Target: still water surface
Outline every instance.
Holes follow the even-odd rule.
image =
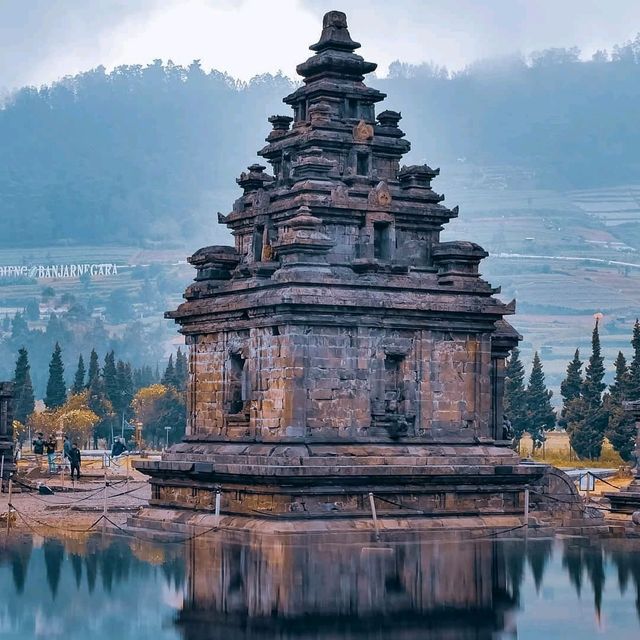
[[[344,545],[319,542],[304,545],[274,540],[248,545],[222,539],[167,545],[127,539],[96,536],[82,539],[17,538],[0,543],[0,638],[11,640],[45,639],[86,640],[166,640],[253,639],[346,640],[365,638],[396,640],[596,639],[621,640],[640,638],[640,543],[617,540],[594,544],[581,540],[477,541],[462,543],[429,543],[419,540],[400,545]]]

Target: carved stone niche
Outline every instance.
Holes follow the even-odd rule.
[[[249,355],[248,348],[239,341],[232,341],[229,345],[225,365],[223,394],[224,400],[224,408],[227,430],[246,429],[249,425],[250,416],[251,396],[249,369]]]
[[[413,403],[415,392],[415,386],[410,381],[415,378],[415,372],[407,370],[409,366],[408,357],[410,347],[405,339],[395,343],[384,346],[383,355],[378,364],[376,378],[373,386],[374,396],[371,403],[371,411],[372,427],[385,429],[393,440],[408,435],[413,432],[416,418]]]
[[[438,283],[444,285],[451,285],[460,280],[479,279],[479,264],[481,260],[489,255],[485,250],[476,243],[465,241],[443,242],[435,245],[432,252],[433,260],[438,269]]]

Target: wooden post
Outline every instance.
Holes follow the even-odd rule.
[[[380,537],[376,510],[374,496],[372,492],[369,492],[369,498],[372,515],[374,524],[376,541],[379,541]]]
[[[524,524],[528,529],[529,522],[530,494],[528,484],[525,488],[524,497]]]
[[[10,531],[11,518],[12,506],[12,479],[10,476],[8,483],[8,500],[7,523],[7,536],[9,535]]]
[[[103,534],[106,526],[107,510],[107,489],[108,485],[107,480],[107,470],[105,465],[104,476],[104,485],[103,508],[103,517],[102,528]]]

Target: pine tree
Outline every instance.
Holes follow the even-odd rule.
[[[592,335],[592,352],[586,370],[581,397],[570,401],[567,408],[567,431],[570,436],[571,445],[579,456],[591,459],[595,459],[600,456],[605,433],[609,424],[609,411],[603,404],[602,393],[606,386],[603,381],[604,375],[604,363],[601,354],[598,326],[597,320]]]
[[[90,357],[87,380],[87,388],[90,388],[100,376],[100,370],[99,365],[98,356],[95,350],[96,349],[92,349]]]
[[[181,349],[178,348],[175,365],[175,378],[176,388],[183,392],[186,388],[188,376],[188,364],[186,355],[182,353]]]
[[[566,372],[566,377],[562,382],[560,388],[560,392],[563,399],[563,406],[560,417],[559,424],[562,427],[566,427],[570,403],[574,400],[580,397],[583,385],[582,372],[582,364],[580,357],[579,349],[576,349],[573,360],[568,364]]]
[[[603,359],[601,353],[598,325],[598,321],[596,321],[592,335],[592,352],[585,372],[585,376],[582,393],[588,405],[594,410],[599,409],[602,405],[602,394],[606,386],[603,381],[605,372]]]
[[[633,348],[633,356],[629,368],[629,400],[640,400],[640,321],[636,319],[633,329],[631,344]]]
[[[582,377],[582,363],[580,359],[580,354],[579,349],[576,349],[573,360],[571,361],[567,367],[565,380],[561,383],[560,392],[563,399],[566,402],[580,396],[583,382]]]
[[[608,412],[608,423],[606,435],[613,447],[625,461],[629,461],[635,445],[636,428],[634,419],[623,409],[623,402],[628,399],[630,391],[630,376],[626,360],[622,352],[619,352],[615,364],[616,372],[614,382],[610,387],[604,403],[605,408]]]
[[[18,358],[16,362],[14,381],[14,395],[15,399],[14,408],[14,418],[22,424],[26,424],[28,417],[32,414],[35,409],[35,401],[32,383],[30,375],[30,367],[28,357],[28,351],[24,348],[20,348],[18,354]]]
[[[527,407],[526,402],[526,394],[524,384],[524,379],[525,375],[523,366],[519,356],[520,354],[519,350],[516,346],[512,351],[511,355],[507,363],[505,374],[504,414],[506,419],[510,421],[515,434],[516,442],[520,440],[526,428]]]
[[[609,387],[609,395],[611,400],[616,403],[620,404],[627,399],[630,391],[630,377],[626,359],[623,353],[619,350],[615,363],[615,376],[613,384]]]
[[[72,394],[78,394],[83,392],[85,388],[85,367],[83,357],[80,353],[72,387]]]
[[[537,352],[535,352],[532,368],[526,392],[526,406],[527,410],[526,425],[526,429],[532,438],[534,449],[540,446],[545,439],[544,434],[545,430],[554,429],[556,422],[556,417],[551,404],[552,392],[547,389],[545,381],[542,363]]]
[[[173,362],[173,355],[171,354],[169,358],[167,366],[162,377],[161,381],[163,385],[168,386],[176,387],[176,383],[175,368]]]
[[[66,401],[66,385],[64,379],[64,366],[62,360],[61,350],[59,345],[56,341],[49,366],[49,376],[46,389],[46,395],[44,400],[45,406],[49,409],[54,409],[63,405]]]
[[[119,401],[117,406],[117,410],[120,415],[128,413],[134,392],[134,387],[132,371],[130,364],[119,360],[116,367],[117,375],[117,381],[119,392]]]
[[[116,364],[115,361],[115,355],[113,351],[106,353],[102,374],[104,385],[104,391],[108,399],[116,411],[118,411],[121,404],[120,391],[118,385]]]

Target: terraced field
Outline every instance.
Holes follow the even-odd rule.
[[[640,187],[634,185],[609,189],[563,192],[522,189],[465,189],[462,181],[453,179],[447,186],[447,203],[460,205],[460,218],[450,224],[443,234],[443,239],[472,239],[492,253],[483,264],[483,277],[502,288],[501,296],[507,301],[516,298],[519,312],[510,320],[524,337],[522,344],[523,358],[529,364],[535,350],[541,352],[548,382],[559,400],[559,386],[576,346],[588,358],[594,313],[602,312],[601,339],[610,380],[613,374],[613,361],[619,349],[629,354],[631,330],[636,317],[640,315]]]
[[[526,184],[514,189],[498,170],[470,175],[464,171],[448,172],[444,170],[435,187],[445,192],[449,206],[460,204],[460,218],[452,222],[442,235],[443,239],[470,239],[482,245],[492,254],[483,264],[483,276],[501,289],[504,300],[518,299],[518,312],[511,320],[523,336],[522,350],[525,361],[529,363],[536,349],[541,352],[548,381],[556,394],[566,366],[577,346],[588,355],[594,313],[602,312],[602,343],[610,376],[614,359],[619,349],[628,353],[632,325],[636,316],[640,316],[640,186],[633,185],[607,189],[564,192],[534,189]],[[178,303],[184,288],[192,277],[192,269],[184,262],[189,249],[141,249],[137,247],[87,247],[54,247],[36,250],[14,249],[0,250],[0,267],[6,265],[110,262],[118,265],[118,276],[98,276],[91,279],[90,294],[99,301],[105,301],[114,290],[126,291],[134,299],[144,300],[148,285],[145,275],[151,273],[167,288],[168,307]],[[9,285],[0,278],[0,316],[22,307],[29,298],[40,298],[43,287],[52,286],[57,294],[87,295],[86,285],[77,278],[40,280],[36,282]]]

